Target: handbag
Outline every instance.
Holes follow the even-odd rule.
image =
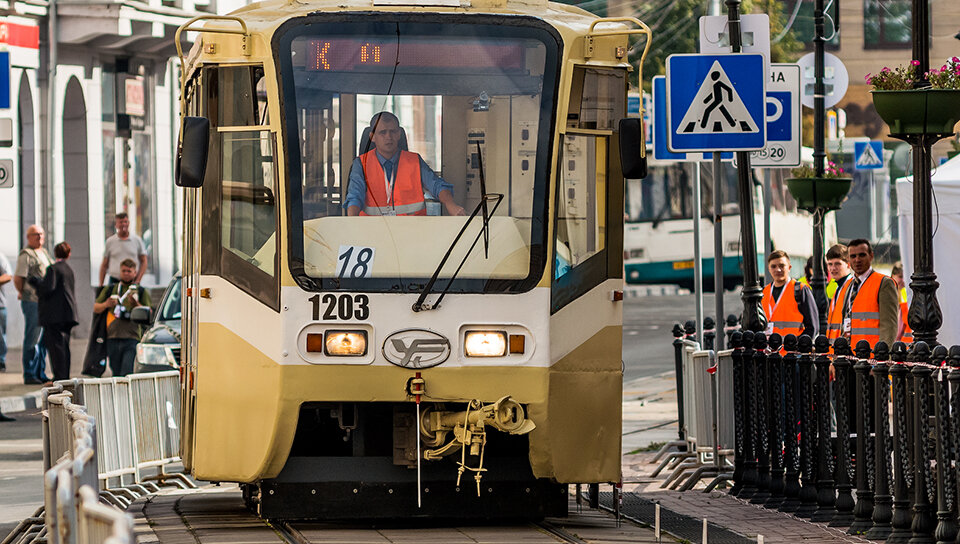
[[[104,373],[106,368],[107,348],[107,317],[108,311],[98,313],[94,313],[92,319],[89,340],[82,367],[82,374],[96,378],[101,377]]]

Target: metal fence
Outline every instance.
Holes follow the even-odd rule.
[[[714,477],[708,485],[709,490],[731,478],[733,466],[730,460],[734,452],[734,417],[733,404],[734,370],[731,350],[716,352],[711,349],[704,350],[694,339],[695,329],[693,322],[688,322],[685,327],[678,325],[674,327],[679,425],[679,440],[667,442],[652,461],[661,463],[653,472],[654,478],[666,469],[671,472],[661,486],[673,489],[689,490],[705,477]],[[715,330],[708,328],[704,343],[712,349]],[[714,326],[711,318],[705,325]]]
[[[861,340],[852,352],[845,338],[835,340],[832,347],[824,336],[812,339],[744,332],[732,335],[736,434],[734,484],[730,492],[750,502],[837,527],[846,527],[849,533],[889,542],[954,542],[958,537],[958,482],[960,467],[960,346],[931,348],[921,341],[908,346],[898,341],[890,348],[880,341],[873,347]]]
[[[122,511],[138,498],[158,490],[160,485],[168,484],[186,488],[195,485],[182,474],[169,469],[179,462],[179,372],[171,371],[105,379],[75,379],[58,382],[41,391],[44,470],[44,506],[36,515],[23,521],[1,544],[49,543],[54,544],[122,544],[135,542],[132,517]]]

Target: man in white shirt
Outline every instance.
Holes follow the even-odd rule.
[[[99,287],[103,287],[105,279],[109,273],[109,284],[112,285],[120,281],[120,264],[127,258],[139,263],[134,284],[140,284],[147,265],[147,254],[144,242],[141,238],[129,231],[130,222],[127,212],[118,212],[115,218],[116,233],[106,239],[103,258],[99,272]]]
[[[40,225],[32,225],[26,230],[27,246],[20,251],[14,273],[13,281],[18,293],[24,318],[24,338],[22,352],[23,375],[25,384],[42,384],[49,381],[45,374],[46,350],[41,343],[42,328],[39,323],[38,304],[39,299],[36,291],[27,281],[28,277],[43,277],[47,268],[55,261],[43,247],[44,231]]]

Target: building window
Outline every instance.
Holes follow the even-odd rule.
[[[911,46],[911,0],[864,0],[864,47],[870,49],[893,48],[907,48]]]

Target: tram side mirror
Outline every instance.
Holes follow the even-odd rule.
[[[182,138],[178,152],[176,174],[176,182],[178,186],[189,188],[198,188],[202,186],[207,162],[209,141],[209,121],[204,117],[186,116],[183,120],[183,127]]]
[[[152,313],[151,307],[147,306],[135,306],[130,313],[130,320],[141,325],[148,325],[151,323]]]
[[[642,120],[641,118],[622,118],[619,124],[619,136],[620,160],[624,178],[629,179],[641,179],[647,176],[646,144]]]

